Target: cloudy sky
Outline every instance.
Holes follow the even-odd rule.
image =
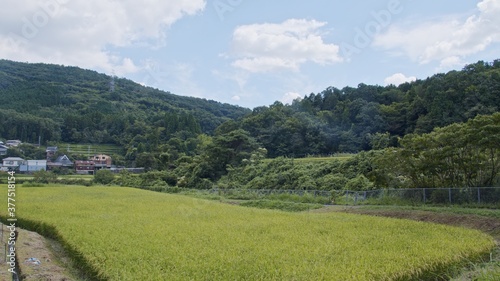
[[[80,0],[3,0],[0,12],[0,58],[24,62],[42,62],[76,66],[131,79],[139,83],[181,95],[195,96],[248,107],[269,105],[278,100],[287,103],[298,97],[320,92],[330,86],[341,88],[345,86],[356,87],[359,83],[385,85],[426,78],[436,73],[462,68],[466,64],[480,60],[491,61],[500,57],[500,0],[420,0],[374,0],[366,1],[312,0],[308,1],[290,0],[146,0],[142,1]]]

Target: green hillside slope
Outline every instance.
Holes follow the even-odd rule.
[[[20,139],[26,142],[37,142],[40,135],[42,142],[51,141],[59,141],[77,143],[102,143],[127,144],[139,133],[161,127],[165,128],[158,138],[167,139],[168,135],[183,130],[196,133],[202,132],[212,134],[215,128],[225,121],[238,118],[248,113],[248,109],[204,99],[180,96],[141,85],[129,80],[110,76],[74,67],[45,64],[31,64],[0,60],[0,137],[8,139]]]

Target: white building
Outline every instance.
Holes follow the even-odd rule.
[[[3,161],[2,170],[15,170],[22,165],[25,160],[21,158],[17,157],[7,157],[9,158],[4,158]]]
[[[46,171],[47,169],[47,160],[26,160],[20,165],[19,170],[21,172],[31,172],[42,171],[40,170]]]
[[[8,147],[4,146],[6,145],[0,144],[0,155],[6,155],[8,150]]]
[[[7,140],[5,144],[7,146],[15,147],[19,146],[22,142],[19,140]]]

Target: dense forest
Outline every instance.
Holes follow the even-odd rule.
[[[40,136],[42,144],[49,142],[88,143],[105,143],[126,146],[139,142],[135,138],[143,136],[153,143],[168,140],[172,134],[181,131],[196,134],[204,133],[210,134],[225,121],[239,118],[251,111],[249,109],[204,99],[180,96],[141,85],[132,81],[74,67],[45,64],[31,64],[0,60],[0,137],[7,139],[19,139],[24,142],[37,143]]]
[[[381,86],[361,84],[357,87],[329,88],[317,94],[312,93],[287,105],[277,102],[269,106],[256,107],[252,110],[206,100],[179,96],[142,86],[131,81],[77,68],[42,64],[27,64],[1,60],[0,65],[0,137],[6,139],[20,139],[26,142],[36,142],[40,136],[44,144],[61,142],[74,143],[108,143],[123,147],[123,155],[115,155],[118,164],[144,167],[150,172],[138,178],[122,175],[120,184],[128,185],[165,184],[171,186],[194,188],[210,188],[215,183],[221,186],[250,188],[349,189],[367,189],[379,187],[422,187],[499,185],[500,118],[498,114],[500,107],[500,60],[470,64],[461,70],[437,74],[426,79],[400,85]],[[311,155],[329,155],[337,153],[359,153],[349,161],[306,165],[294,165],[291,159]],[[272,161],[263,161],[264,158],[276,158]]]
[[[268,107],[256,107],[252,113],[239,122],[227,125],[228,129],[239,128],[247,130],[268,150],[269,156],[274,157],[278,156],[303,157],[309,154],[316,155],[325,155],[338,152],[355,152],[397,145],[397,138],[410,133],[429,133],[435,128],[458,122],[464,122],[480,114],[491,114],[500,110],[500,59],[490,63],[480,62],[468,65],[462,71],[452,71],[445,74],[437,74],[424,80],[403,84],[399,86],[375,86],[360,84],[357,88],[347,87],[340,89],[331,87],[318,94],[311,94],[300,100],[295,100],[292,105],[283,105],[279,101]]]

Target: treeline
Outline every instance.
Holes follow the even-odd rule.
[[[423,188],[456,187],[487,187],[500,186],[500,113],[486,116],[479,116],[464,123],[456,123],[442,128],[438,128],[428,134],[409,134],[400,140],[400,147],[387,149],[374,158],[374,168],[368,175],[377,185],[387,187],[419,187]]]
[[[258,146],[257,142],[244,131],[240,129],[205,140],[203,144],[198,146],[199,154],[193,157],[182,157],[172,162],[169,169],[165,171],[152,172],[140,177],[123,175],[119,183],[127,185],[146,186],[148,182],[158,186],[205,189],[214,187],[230,189],[270,189],[323,190],[363,190],[392,188],[482,187],[500,186],[500,112],[492,115],[481,115],[464,123],[457,123],[441,128],[437,128],[430,133],[422,134],[409,134],[399,139],[398,146],[359,153],[347,160],[297,161],[292,158],[279,157],[274,159],[265,159],[266,150]]]
[[[464,122],[480,114],[490,114],[500,111],[500,59],[491,63],[481,62],[465,66],[462,71],[452,71],[445,74],[437,74],[427,79],[395,86],[375,86],[360,84],[357,88],[347,87],[340,89],[331,87],[320,93],[307,96],[300,100],[295,100],[291,106],[277,102],[270,106],[255,108],[252,113],[239,121],[222,125],[225,131],[237,128],[246,130],[267,149],[270,157],[284,156],[293,157],[303,157],[307,155],[326,155],[339,152],[357,152],[397,145],[397,138],[412,133],[429,133],[435,128],[458,122]]]

